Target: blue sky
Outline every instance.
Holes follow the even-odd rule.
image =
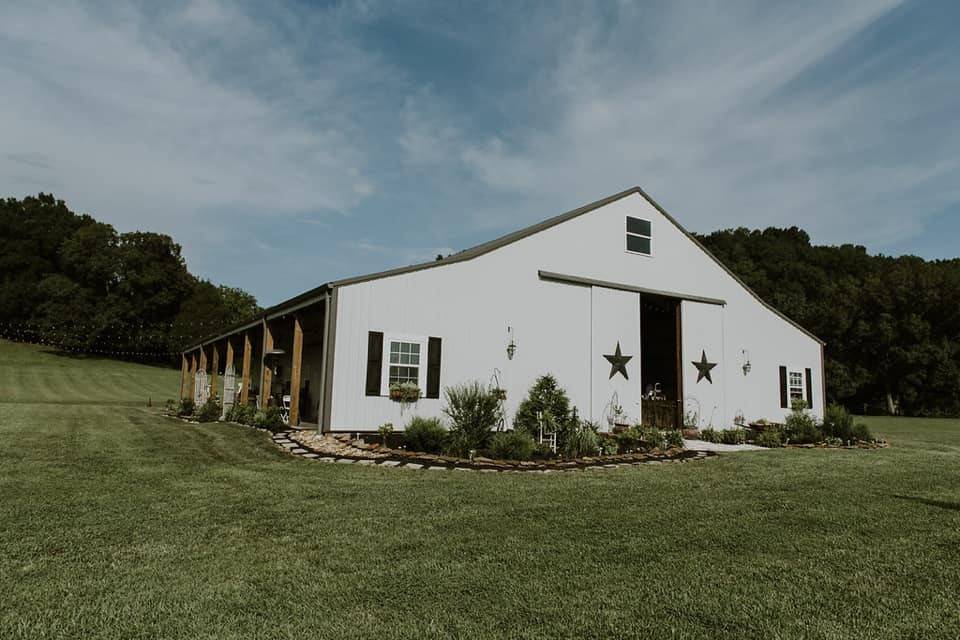
[[[960,256],[960,37],[960,2],[710,2],[596,3],[440,2],[270,3],[205,0],[163,3],[5,3],[0,13],[0,192],[19,197],[45,190],[123,231],[141,229],[170,233],[182,246],[193,273],[251,291],[269,305],[328,280],[414,262],[464,248],[639,183],[690,230],[800,225],[819,243],[864,243],[871,251],[938,258]]]

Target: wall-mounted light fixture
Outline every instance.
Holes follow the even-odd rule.
[[[744,363],[742,366],[744,376],[748,375],[752,369],[752,365],[750,359],[748,350],[742,350],[742,352]]]
[[[517,347],[514,336],[514,332],[511,326],[508,326],[508,343],[506,349],[508,360],[512,360],[516,351]]]

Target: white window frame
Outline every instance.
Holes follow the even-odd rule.
[[[800,370],[793,370],[788,368],[787,381],[787,394],[789,407],[792,408],[794,401],[798,399],[806,402],[806,384],[804,371]],[[794,376],[797,376],[799,380],[799,387],[798,387],[793,384]],[[799,398],[794,398],[794,389],[799,389]]]
[[[389,396],[390,378],[390,356],[391,342],[401,342],[418,344],[420,348],[417,378],[417,384],[421,391],[421,398],[425,392],[425,386],[427,362],[427,350],[428,338],[423,336],[414,336],[398,334],[385,334],[384,338],[381,377],[381,395]],[[413,365],[401,365],[394,366],[414,366]]]
[[[625,216],[624,221],[624,233],[625,231],[624,242],[625,252],[634,255],[648,257],[652,257],[654,252],[652,243],[654,226],[653,220],[634,216]],[[637,251],[633,251],[627,248],[626,240],[630,236],[647,239],[650,244],[650,251],[647,253]],[[646,235],[634,233],[627,231],[628,218],[632,218],[646,222],[650,225],[650,235]]]

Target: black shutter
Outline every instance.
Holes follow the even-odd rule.
[[[787,382],[787,369],[784,365],[779,368],[780,384],[780,392],[781,408],[789,408],[789,400]]]
[[[812,371],[809,367],[805,369],[806,385],[806,401],[809,409],[813,409],[813,402]]]
[[[368,334],[368,346],[366,380],[366,396],[381,396],[382,365],[383,351],[383,332],[370,331]]]
[[[440,337],[430,337],[428,343],[427,368],[426,398],[436,399],[440,397],[440,382],[441,360],[442,342]]]

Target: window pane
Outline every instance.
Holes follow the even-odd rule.
[[[415,354],[419,354],[420,350],[420,344],[418,343],[411,343],[411,352]]]
[[[649,237],[651,236],[651,225],[650,221],[631,217],[627,217],[627,233],[636,234]]]
[[[627,235],[627,250],[633,252],[649,255],[651,251],[651,239],[632,235]]]
[[[419,365],[419,355],[415,353],[409,355],[409,364],[415,365]]]
[[[390,356],[389,361],[392,364],[398,364],[399,362],[399,355],[400,354],[391,352]]]

